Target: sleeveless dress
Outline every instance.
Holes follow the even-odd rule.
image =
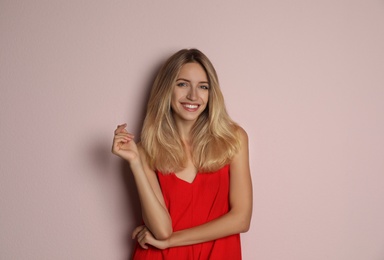
[[[217,171],[212,173],[198,173],[192,183],[190,183],[178,178],[175,174],[163,174],[157,171],[157,175],[165,202],[171,217],[174,232],[200,225],[217,218],[228,212],[229,208],[229,164]],[[156,260],[221,260],[226,259],[237,260],[241,260],[241,252],[240,235],[237,234],[211,241],[187,246],[174,247],[162,250],[149,246],[149,249],[142,249],[137,243],[133,255],[132,259],[137,260],[145,259]]]

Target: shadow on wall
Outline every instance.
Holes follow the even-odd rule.
[[[123,244],[127,246],[127,259],[131,259],[131,255],[133,251],[136,241],[131,238],[132,232],[134,228],[142,224],[141,209],[138,195],[137,190],[133,176],[128,163],[122,160],[120,174],[122,178],[124,184],[127,201],[127,207],[125,207],[126,213],[128,217],[127,219],[131,220],[128,226],[128,230],[123,239]]]
[[[134,228],[142,224],[141,209],[137,190],[133,176],[128,163],[124,160],[121,160],[119,168],[119,180],[122,181],[125,193],[125,197],[123,200],[123,208],[120,214],[124,214],[123,218],[130,222],[125,224],[126,232],[122,240],[123,245],[126,246],[127,259],[131,259],[131,255],[137,241],[131,239],[131,235]],[[110,159],[113,155],[111,155],[112,137],[106,139],[106,136],[99,137],[95,136],[90,140],[91,144],[87,147],[91,150],[91,163],[97,167],[97,172],[101,172],[104,177],[104,174],[109,171]],[[143,76],[148,79],[144,86],[143,91],[145,94],[141,103],[140,114],[135,118],[131,118],[126,121],[129,126],[129,131],[136,133],[141,133],[141,129],[145,118],[147,102],[148,102],[150,91],[154,80],[164,60],[161,60],[158,64],[154,66],[151,72]],[[135,142],[140,141],[140,137],[137,135]]]
[[[106,137],[105,135],[101,137],[93,136],[90,144],[88,148],[91,150],[89,162],[95,167],[94,173],[98,173],[97,178],[101,179],[100,182],[105,186],[110,185],[109,189],[114,189],[116,186],[116,181],[122,185],[118,185],[123,193],[118,201],[111,201],[112,204],[118,204],[114,207],[117,208],[118,216],[110,218],[111,222],[110,225],[115,225],[116,220],[120,223],[119,225],[123,230],[123,235],[120,239],[119,244],[123,245],[124,251],[127,255],[126,259],[130,259],[131,252],[133,251],[135,241],[131,239],[131,234],[134,228],[141,224],[141,212],[139,200],[136,187],[133,176],[128,163],[125,160],[118,158],[118,172],[112,172],[110,167],[112,158],[116,156],[111,153],[112,139],[112,134]],[[108,208],[108,205],[103,205],[103,208]],[[108,203],[108,199],[102,202],[104,203]],[[121,223],[121,220],[126,221],[126,223]],[[110,187],[112,182],[113,187]]]
[[[137,191],[133,175],[130,169],[129,164],[125,161],[121,161],[120,173],[125,184],[126,194],[127,198],[129,207],[127,207],[129,219],[133,221],[129,226],[130,229],[126,235],[123,243],[129,246],[127,259],[130,259],[136,243],[136,240],[132,240],[131,236],[133,229],[139,225],[143,224],[141,213],[141,208]],[[135,125],[133,132],[136,133],[141,133],[141,129],[145,118],[146,112],[146,108],[149,98],[151,88],[156,76],[162,65],[164,61],[162,61],[154,67],[154,68],[147,78],[149,79],[145,85],[144,92],[145,90],[146,94],[141,103],[142,108],[139,111],[141,112],[137,119],[138,122],[129,122],[130,120],[127,121],[128,125]],[[134,141],[139,142],[140,140],[140,136]]]

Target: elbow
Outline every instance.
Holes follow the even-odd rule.
[[[244,223],[243,223],[240,228],[240,233],[245,233],[249,231],[250,227],[250,223],[249,221]]]
[[[250,218],[242,218],[239,222],[238,229],[240,234],[241,233],[245,233],[249,231],[250,227]]]
[[[245,233],[249,231],[251,223],[251,217],[252,215],[250,211],[238,211],[232,210],[228,213],[231,215],[232,215],[232,219],[233,223],[236,223],[232,226],[233,228],[233,232],[238,234],[239,233]]]
[[[173,232],[172,228],[168,228],[166,229],[160,230],[157,232],[153,234],[156,239],[159,240],[165,240],[171,237],[171,236]]]
[[[151,233],[156,240],[164,240],[169,239],[173,232],[172,222],[167,220],[168,219],[152,219],[152,221],[149,221],[149,219],[144,217],[144,214],[143,216],[145,225]]]

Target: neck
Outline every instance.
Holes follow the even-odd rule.
[[[180,136],[182,140],[185,144],[190,144],[191,134],[191,130],[195,122],[193,121],[176,121],[176,125]]]

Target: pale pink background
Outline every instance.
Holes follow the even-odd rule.
[[[258,1],[24,1],[1,0],[0,5],[0,117],[0,171],[0,259],[111,260],[128,259],[131,249],[130,231],[138,222],[137,197],[125,164],[110,153],[113,130],[118,123],[127,122],[129,130],[138,134],[143,117],[145,100],[155,73],[165,58],[182,47],[197,47],[207,54],[216,66],[230,115],[246,129],[250,138],[250,152],[254,191],[254,212],[250,231],[242,236],[244,259],[281,260],[384,260],[384,0]]]

